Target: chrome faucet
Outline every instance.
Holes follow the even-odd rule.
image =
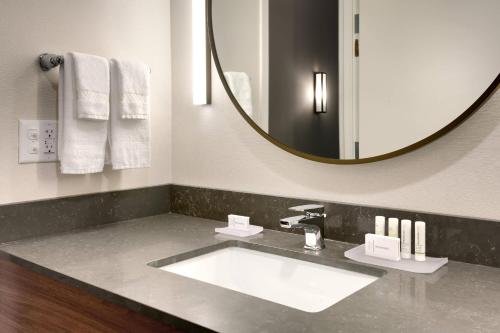
[[[304,248],[310,250],[319,251],[325,247],[324,240],[322,236],[320,227],[316,224],[323,226],[326,216],[324,212],[324,206],[311,204],[313,205],[307,205],[292,207],[288,209],[292,211],[303,213],[303,215],[296,216],[285,218],[280,220],[280,227],[287,229],[302,229],[305,233],[305,244]]]

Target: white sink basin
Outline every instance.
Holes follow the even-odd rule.
[[[160,267],[162,270],[263,299],[307,312],[319,312],[331,306],[375,281],[378,277],[282,256],[240,247],[228,247],[192,258]]]

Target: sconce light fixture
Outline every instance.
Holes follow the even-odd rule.
[[[327,113],[327,74],[323,72],[315,72],[314,75],[314,111],[318,113]]]
[[[193,89],[193,105],[206,105],[211,103],[211,56],[206,25],[206,16],[207,0],[192,0],[192,49],[193,75],[192,79]]]

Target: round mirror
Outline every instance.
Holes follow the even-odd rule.
[[[500,67],[500,0],[210,0],[208,10],[208,22],[213,53],[219,74],[230,97],[241,114],[254,128],[271,142],[296,155],[322,162],[344,164],[365,163],[393,157],[420,147],[453,129],[475,111],[498,86]]]

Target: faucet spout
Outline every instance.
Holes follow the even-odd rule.
[[[310,224],[304,223],[297,223],[290,226],[289,229],[299,229],[310,232],[320,232],[320,228],[318,226]]]
[[[306,205],[304,206],[292,207],[291,210],[297,212],[302,212],[306,215],[301,215],[280,219],[280,227],[287,229],[299,229],[304,230],[305,236],[305,244],[304,248],[310,250],[319,251],[325,247],[324,241],[321,232],[321,228],[317,225],[312,223],[319,221],[323,226],[326,213],[325,215],[323,206],[315,205]]]

